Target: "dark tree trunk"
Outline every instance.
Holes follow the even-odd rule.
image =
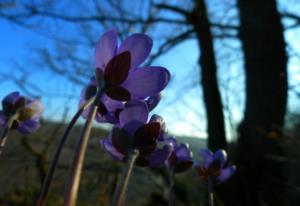
[[[207,119],[208,147],[214,152],[219,149],[227,149],[227,145],[225,131],[223,109],[221,97],[220,92],[218,87],[217,74],[217,67],[214,49],[213,44],[213,40],[212,35],[210,29],[210,25],[207,12],[206,6],[204,0],[195,0],[195,6],[193,11],[189,19],[190,22],[194,27],[200,50],[199,64],[200,68],[200,80],[202,84],[204,99],[205,108]],[[223,203],[225,205],[232,205],[230,199],[230,191],[227,186],[222,186],[216,187],[215,191],[219,198]]]
[[[238,188],[241,205],[246,206],[253,206],[260,205],[262,200],[269,205],[283,205],[285,192],[284,187],[284,177],[282,164],[276,157],[282,156],[282,152],[280,147],[279,142],[282,137],[282,131],[287,99],[287,59],[285,49],[285,44],[283,34],[283,29],[277,9],[275,0],[238,0],[241,24],[240,29],[240,33],[245,59],[246,87],[246,106],[244,114],[244,119],[239,128],[239,136],[237,152],[237,157],[238,173],[236,177],[238,181]]]
[[[212,35],[211,34],[209,21],[207,16],[207,12],[205,4],[203,0],[195,0],[195,7],[189,19],[195,30],[201,53],[199,59],[201,81],[203,89],[205,107],[207,119],[208,146],[212,151],[216,151],[218,149],[226,149],[227,145],[226,140],[224,123],[224,119],[222,103],[220,93],[218,88],[217,75],[217,69],[215,56],[214,52]]]

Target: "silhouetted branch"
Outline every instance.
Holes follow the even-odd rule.
[[[192,35],[194,31],[195,30],[191,29],[189,30],[184,32],[174,37],[167,39],[166,40],[163,44],[160,45],[157,52],[151,55],[150,56],[147,62],[147,65],[151,64],[154,60],[163,54],[167,53],[167,52],[179,43],[181,43],[190,38],[191,38]]]

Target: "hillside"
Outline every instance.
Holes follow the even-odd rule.
[[[42,180],[45,176],[50,157],[54,148],[66,125],[52,122],[44,122],[40,130],[31,136],[23,137],[15,132],[11,132],[3,153],[0,157],[0,206],[26,206],[32,205],[38,193]],[[107,136],[108,131],[98,128],[94,128],[90,140],[85,163],[78,205],[98,205],[108,205],[118,178],[122,169],[123,164],[114,162],[99,146],[99,139]],[[165,205],[167,196],[167,181],[166,172],[162,169],[136,168],[132,177],[129,187],[127,199],[130,199],[131,205]],[[72,159],[74,148],[81,126],[79,125],[74,128],[63,152],[60,161],[58,170],[56,171],[54,183],[51,188],[51,193],[48,201],[50,206],[57,205],[62,201],[61,196]],[[177,186],[176,191],[178,192],[179,202],[185,202],[184,205],[192,200],[195,204],[202,196],[198,194],[203,188],[194,170],[190,169],[189,171],[176,177]],[[193,151],[205,146],[205,141],[201,139],[182,137],[178,140],[188,143]],[[187,177],[194,180],[184,181]],[[194,186],[189,185],[192,181]]]

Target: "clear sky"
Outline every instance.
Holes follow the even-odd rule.
[[[16,76],[21,75],[17,72],[16,68],[20,66],[26,69],[28,76],[28,83],[36,85],[43,91],[47,91],[47,95],[45,94],[41,96],[42,101],[46,107],[44,118],[55,120],[60,120],[63,114],[64,105],[67,104],[69,109],[68,113],[70,117],[76,111],[81,88],[73,86],[65,80],[42,68],[37,69],[37,65],[34,52],[34,47],[43,45],[47,48],[50,44],[48,38],[35,31],[29,30],[11,23],[5,20],[0,19],[0,72]],[[170,131],[175,134],[199,137],[206,137],[205,129],[206,125],[204,108],[202,101],[202,93],[199,84],[199,74],[197,66],[197,62],[199,54],[197,44],[195,40],[190,40],[181,44],[155,62],[155,65],[159,65],[164,66],[170,70],[172,75],[172,79],[170,84],[165,91],[161,102],[154,112],[163,116]],[[233,129],[242,117],[244,101],[244,78],[241,59],[242,55],[239,49],[240,45],[238,41],[229,41],[227,42],[216,40],[215,44],[215,48],[217,52],[219,71],[219,77],[223,101],[225,105],[225,111],[226,124],[228,136],[234,138],[235,134]],[[295,55],[289,59],[289,69],[290,85],[298,84],[300,79],[299,64],[300,66],[299,58]],[[286,30],[285,36],[290,45],[288,49],[299,53],[300,49],[299,33],[299,29]],[[6,78],[0,81],[0,99],[10,92],[16,90],[20,90],[18,86],[14,84]],[[289,101],[289,107],[292,111],[297,109],[297,103],[298,99],[294,92],[290,92]],[[224,46],[226,43],[230,43],[232,47],[236,47],[235,52],[227,51],[229,47]],[[61,91],[69,94],[74,98],[67,98],[61,95]],[[228,111],[226,105],[231,105]],[[157,43],[154,37],[154,46]],[[287,25],[291,22],[284,22]],[[94,57],[91,55],[91,62]]]

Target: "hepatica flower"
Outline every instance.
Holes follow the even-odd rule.
[[[98,104],[98,109],[96,114],[96,118],[95,118],[97,122],[108,122],[113,124],[117,124],[119,122],[118,118],[120,111],[122,111],[124,107],[124,102],[117,101],[110,98],[105,94],[103,94],[100,99],[100,101]],[[89,83],[81,92],[79,106],[81,107],[91,98],[96,95],[97,89],[96,77],[92,77]],[[91,108],[90,106],[89,108],[83,111],[82,116],[86,119]]]
[[[165,145],[161,148],[158,147],[158,139],[161,132],[161,125],[159,122],[151,121],[151,120],[147,123],[148,114],[148,110],[147,106],[144,102],[138,101],[132,101],[127,103],[123,111],[119,114],[120,122],[120,126],[115,126],[107,139],[103,139],[100,143],[104,150],[117,160],[122,161],[126,161],[133,150],[139,151],[139,155],[136,160],[135,164],[139,166],[155,166],[162,165],[169,156],[172,149],[172,145]]]
[[[227,155],[225,151],[223,150],[219,150],[214,153],[216,154],[213,154],[210,150],[206,149],[201,149],[199,152],[200,157],[202,157],[203,161],[202,163],[197,162],[195,163],[195,167],[197,170],[201,178],[207,181],[209,179],[216,183],[222,183],[227,180],[234,174],[236,170],[236,166],[227,166]]]
[[[115,30],[111,30],[102,35],[96,46],[95,53],[96,77],[92,77],[90,82],[82,91],[79,105],[82,106],[87,100],[96,95],[100,85],[104,82],[104,93],[101,98],[98,107],[96,118],[97,122],[109,122],[115,124],[119,123],[118,115],[123,110],[125,102],[132,100],[144,100],[147,104],[149,112],[157,105],[161,97],[160,92],[165,88],[168,83],[170,78],[170,74],[168,70],[162,67],[155,66],[139,67],[139,66],[148,56],[152,47],[152,42],[151,38],[144,34],[134,34],[125,39],[119,47],[117,33]],[[86,119],[90,106],[82,115]]]
[[[183,172],[187,170],[193,165],[193,161],[192,159],[193,155],[189,148],[190,147],[186,144],[182,143],[179,144],[175,138],[171,137],[165,140],[166,143],[171,144],[173,149],[171,154],[169,158],[165,161],[165,165],[172,171],[176,173],[178,173]]]
[[[122,101],[118,101],[111,98],[106,94],[103,94],[100,99],[100,101],[98,105],[98,109],[96,114],[96,118],[95,118],[97,122],[108,122],[114,124],[119,124],[119,116],[120,112],[124,109],[126,103]],[[97,85],[96,78],[92,77],[89,83],[81,92],[80,98],[79,107],[81,107],[91,98],[96,95],[97,89]],[[157,105],[160,102],[161,94],[159,93],[152,96],[148,97],[143,100],[147,105],[149,111],[153,110]],[[90,106],[89,108],[83,111],[82,116],[86,119],[91,108]]]
[[[43,107],[39,100],[31,100],[23,96],[20,96],[19,92],[13,92],[8,95],[2,100],[2,109],[0,112],[0,124],[3,128],[9,126],[9,129],[15,129],[19,132],[23,134],[27,134],[35,131],[40,126],[39,121],[43,111]],[[11,118],[13,118],[11,124],[12,125],[8,125]]]
[[[111,30],[102,35],[96,46],[95,53],[95,59],[97,79],[104,80],[106,84],[106,89],[105,91],[106,95],[115,100],[124,101],[128,101],[134,99],[143,99],[157,94],[165,88],[170,78],[170,74],[168,70],[162,67],[156,66],[139,67],[140,64],[144,62],[151,50],[152,46],[152,42],[151,38],[144,34],[133,34],[124,40],[118,48],[118,38],[116,30]]]

